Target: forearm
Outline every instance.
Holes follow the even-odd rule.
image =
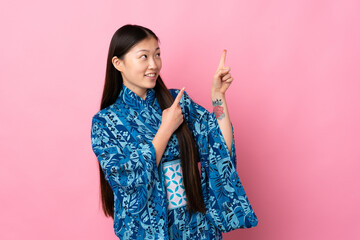
[[[152,143],[155,149],[156,157],[156,162],[157,166],[158,166],[165,150],[171,135],[170,133],[160,126],[158,130],[158,131],[153,139]]]
[[[225,94],[218,93],[216,92],[212,92],[211,96],[213,105],[214,112],[218,122],[220,128],[222,133],[225,140],[225,142],[230,153],[231,155],[232,140],[233,136],[232,135],[232,128],[230,118],[226,101]]]

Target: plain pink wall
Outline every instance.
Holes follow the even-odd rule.
[[[112,34],[123,25],[129,23],[147,26],[160,37],[163,61],[162,76],[169,88],[180,88],[186,86],[188,94],[209,110],[211,106],[210,95],[211,79],[216,69],[223,48],[228,50],[226,65],[230,66],[235,79],[227,94],[230,114],[235,131],[239,174],[251,203],[259,219],[259,225],[254,229],[238,230],[223,235],[225,239],[329,239],[359,239],[360,127],[360,46],[360,2],[356,0],[320,1],[301,0],[249,1],[150,1],[0,1],[1,44],[0,49],[0,102],[1,106],[0,155],[0,239],[116,239],[111,220],[104,217],[100,207],[99,194],[98,165],[91,148],[90,135],[91,117],[98,111],[103,85],[107,52]]]

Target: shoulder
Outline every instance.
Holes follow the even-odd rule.
[[[190,116],[197,118],[209,112],[203,107],[193,100],[190,96],[185,90],[184,93],[180,101],[180,105],[183,109],[183,113],[184,111],[185,115],[190,114],[189,117],[192,117]],[[177,95],[180,91],[180,89],[169,89],[170,93],[172,94],[173,98],[176,98]]]
[[[169,88],[169,91],[173,97],[174,99],[180,91],[180,89],[171,88],[170,90]],[[184,93],[185,95],[185,90]]]
[[[115,130],[114,126],[117,125],[123,125],[122,123],[117,116],[116,108],[112,105],[100,110],[93,115],[91,121],[91,131],[94,137],[96,137],[100,136],[104,134],[108,137],[114,137],[114,130]]]
[[[180,104],[183,105],[188,105],[192,103],[192,100],[189,95],[185,90],[183,94],[183,95],[180,101]],[[180,91],[180,89],[169,89],[170,92],[173,98],[175,99],[178,94]]]
[[[95,114],[94,113],[92,117],[93,119],[96,118],[94,119],[99,118],[104,118],[110,111],[109,107],[102,109],[97,112]]]
[[[109,116],[111,119],[111,116],[115,114],[114,104],[111,105],[105,108],[100,110],[94,114],[93,113],[92,119],[93,123],[95,120],[100,121],[106,122],[106,120]]]

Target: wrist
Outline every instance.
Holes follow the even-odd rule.
[[[211,93],[211,97],[213,101],[217,99],[225,99],[225,93],[222,93],[218,91],[214,90],[212,90]]]
[[[173,133],[173,131],[170,131],[166,126],[165,127],[163,123],[161,123],[159,128],[157,132],[157,135],[160,135],[162,139],[163,138],[169,140],[171,136]]]

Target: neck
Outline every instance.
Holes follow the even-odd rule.
[[[144,89],[138,88],[128,84],[125,84],[125,81],[123,84],[133,92],[137,95],[144,100],[146,99],[147,89]]]

